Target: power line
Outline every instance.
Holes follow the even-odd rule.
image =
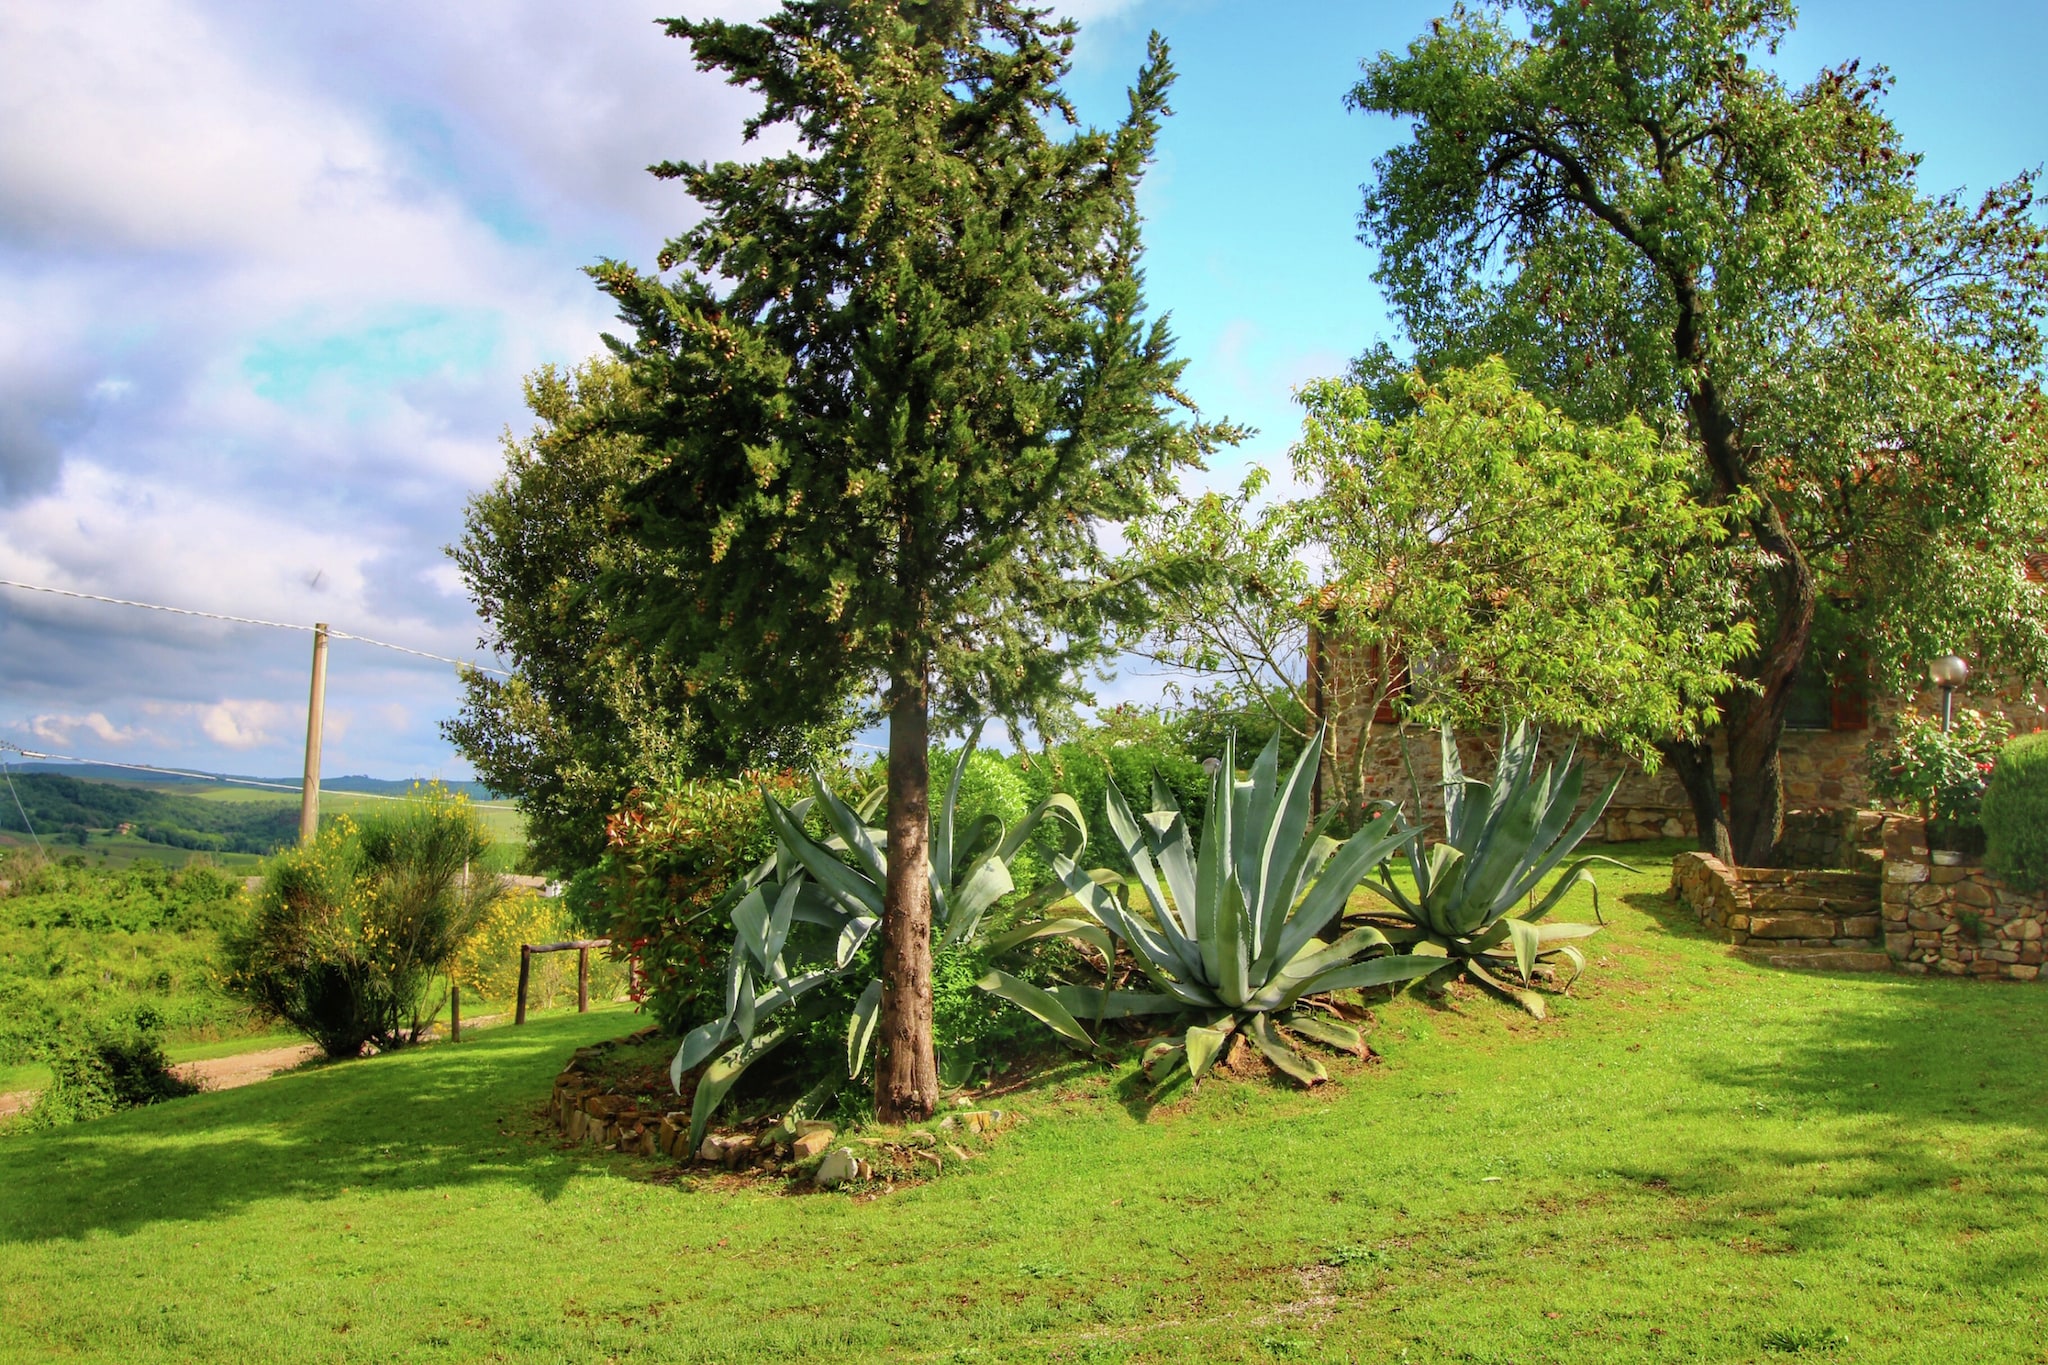
[[[303,785],[274,783],[204,771],[186,770],[101,759],[91,759],[28,749],[6,740],[0,740],[0,750],[10,750],[25,758],[113,767],[161,775],[211,781],[299,794],[303,792]],[[349,792],[328,788],[327,794],[389,800],[408,800],[407,796],[369,792]],[[471,805],[480,809],[517,809],[516,805],[471,801]]]
[[[36,846],[39,858],[47,860],[47,854],[43,847],[16,789],[12,781],[11,768],[5,758],[4,754],[0,754],[0,776],[4,776],[15,805],[22,818],[25,830],[29,833]]]
[[[119,605],[197,618],[311,633],[316,627],[138,601],[10,580],[0,579],[0,586],[108,604]],[[510,671],[471,661],[456,659],[369,637],[330,629],[329,638],[350,640],[439,662],[505,677],[514,676]]]

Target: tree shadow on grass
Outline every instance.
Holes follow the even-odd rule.
[[[349,1191],[423,1189],[519,1181],[551,1201],[587,1163],[558,1151],[559,1140],[542,1111],[553,1078],[576,1046],[630,1031],[639,1020],[621,1012],[538,1019],[522,1028],[493,1030],[469,1041],[368,1059],[307,1067],[260,1083],[197,1096],[66,1128],[0,1139],[0,1240],[22,1242],[81,1238],[95,1232],[127,1233],[153,1221],[213,1219],[267,1198],[321,1199]]]

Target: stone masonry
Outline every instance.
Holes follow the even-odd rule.
[[[2040,978],[2048,920],[2048,894],[2024,892],[2004,885],[1980,864],[1938,865],[1931,858],[1920,819],[1894,815],[1885,821],[1883,912],[1886,948],[1901,971],[2033,981]]]
[[[1886,970],[1891,964],[1885,952],[1880,911],[1880,878],[1872,871],[1730,868],[1711,855],[1694,851],[1678,854],[1673,861],[1673,889],[1680,903],[1691,908],[1703,923],[1751,957],[1781,966],[1830,968],[1840,970]]]

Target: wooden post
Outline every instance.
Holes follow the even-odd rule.
[[[300,841],[302,846],[310,846],[317,839],[319,816],[319,789],[324,702],[324,690],[328,644],[328,624],[318,622],[314,629],[314,641],[300,818]]]
[[[587,1013],[589,1006],[588,988],[589,984],[589,947],[579,947],[578,978],[578,1013]]]
[[[526,1020],[528,989],[531,959],[531,946],[522,944],[521,949],[515,1018],[515,1025],[523,1025]]]
[[[457,1043],[461,1040],[460,996],[459,985],[451,983],[450,988],[450,1040]]]

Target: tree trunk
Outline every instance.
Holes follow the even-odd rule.
[[[878,1119],[889,1124],[930,1118],[939,1098],[932,1030],[932,913],[928,867],[929,805],[927,662],[920,656],[909,678],[899,677],[892,685],[889,701],[889,741],[886,814],[887,874],[882,921],[882,996],[875,1098]]]
[[[1767,507],[1757,526],[1757,541],[1779,561],[1771,576],[1778,619],[1753,675],[1758,691],[1738,690],[1730,696],[1724,713],[1729,769],[1729,831],[1731,846],[1740,866],[1772,866],[1782,832],[1784,801],[1780,748],[1791,694],[1808,649],[1817,607],[1818,585],[1775,510]]]
[[[1700,848],[1732,867],[1735,863],[1727,820],[1722,807],[1710,740],[1670,742],[1658,746],[1683,786],[1693,811]]]

